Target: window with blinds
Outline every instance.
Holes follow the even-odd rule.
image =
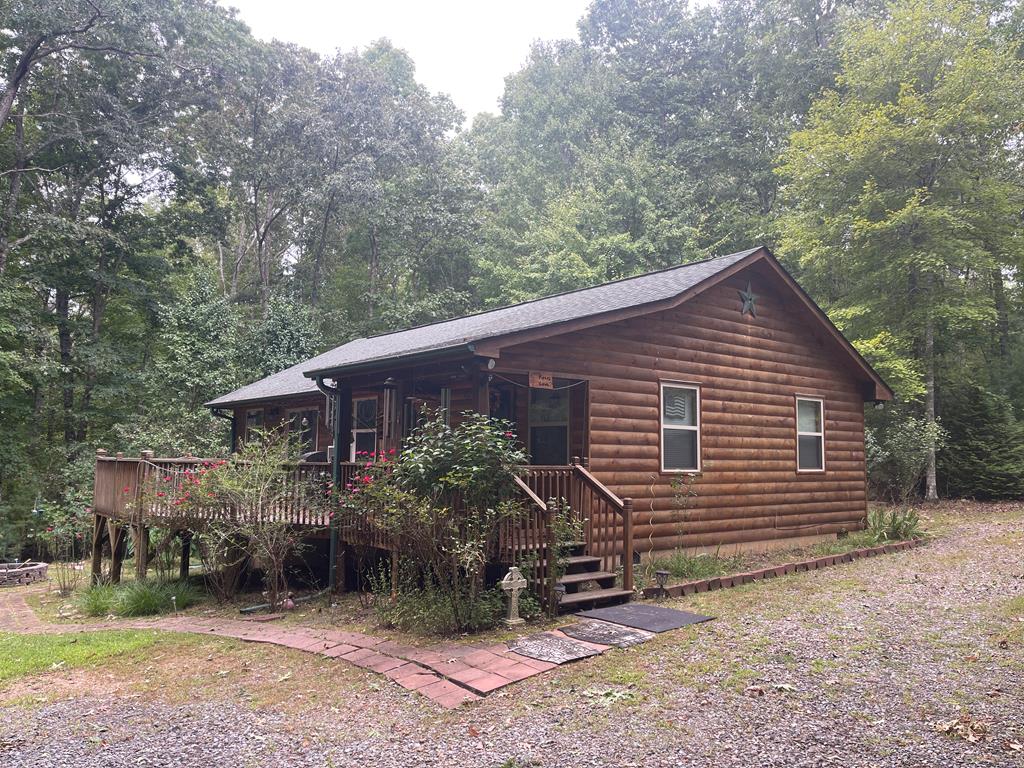
[[[667,472],[700,471],[700,404],[699,387],[668,383],[662,383],[661,388],[661,470]]]

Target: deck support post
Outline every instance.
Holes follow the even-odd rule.
[[[143,581],[147,578],[149,549],[149,529],[143,524],[138,524],[133,526],[135,554],[136,576],[136,581]]]
[[[92,545],[91,574],[90,576],[91,584],[95,585],[100,583],[102,579],[102,560],[104,536],[106,529],[105,520],[100,514],[94,514],[92,537]]]
[[[188,579],[190,566],[191,550],[192,533],[184,530],[181,534],[181,556],[179,570],[179,580],[184,581]]]
[[[123,562],[126,551],[127,539],[127,530],[125,526],[117,523],[111,519],[107,519],[107,536],[110,543],[111,557],[109,580],[111,584],[119,584],[121,580]]]

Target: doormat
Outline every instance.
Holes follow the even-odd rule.
[[[688,625],[710,621],[714,618],[669,608],[638,603],[629,603],[583,611],[575,614],[580,617],[596,619],[658,633],[680,628]]]
[[[581,622],[560,628],[562,633],[575,639],[588,642],[625,648],[640,644],[652,638],[653,633],[622,625],[593,620],[586,620]]]
[[[560,665],[575,660],[597,655],[598,651],[576,642],[547,633],[540,633],[517,639],[509,643],[509,648],[516,653],[538,660]]]

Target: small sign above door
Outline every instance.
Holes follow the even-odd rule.
[[[553,378],[550,374],[534,372],[530,372],[529,377],[529,385],[531,388],[546,389],[553,389]]]

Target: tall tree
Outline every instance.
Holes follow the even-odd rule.
[[[924,414],[935,422],[937,371],[945,353],[956,354],[961,343],[997,321],[991,281],[1003,284],[1002,268],[1021,233],[1019,216],[1024,196],[1013,158],[1024,89],[1021,65],[1008,41],[993,28],[990,9],[967,0],[904,0],[892,6],[884,19],[851,21],[840,45],[842,68],[836,87],[814,103],[807,128],[792,135],[781,169],[792,208],[781,220],[783,255],[803,272],[806,285],[828,302],[828,308],[854,339],[876,339],[881,332],[892,333],[896,346],[919,363],[924,379]],[[927,480],[926,497],[936,498],[935,454],[932,449]]]

